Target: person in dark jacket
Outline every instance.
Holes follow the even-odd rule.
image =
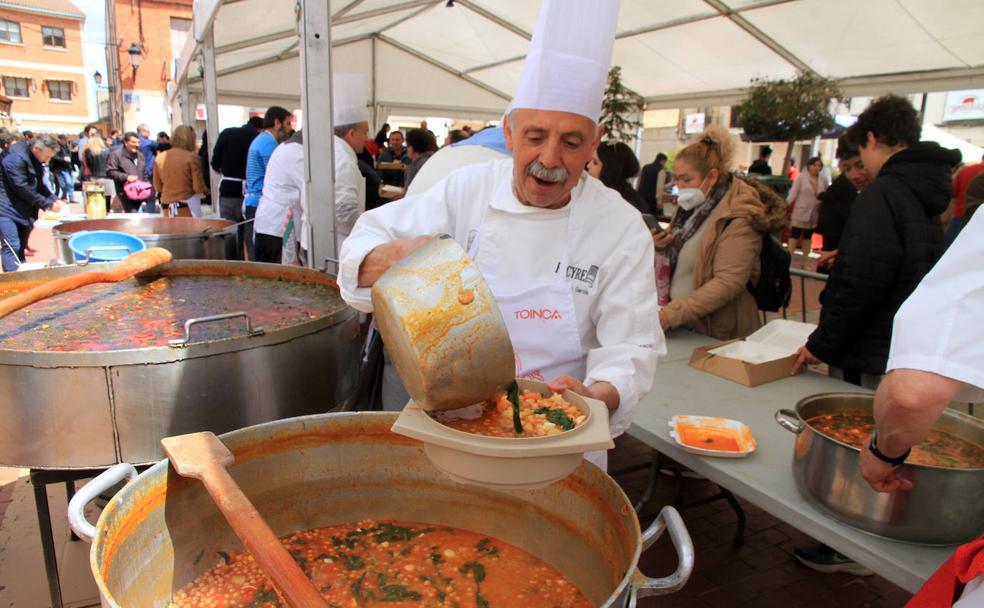
[[[72,172],[72,156],[67,139],[65,135],[59,135],[57,138],[59,149],[49,162],[48,165],[54,181],[56,198],[67,202],[71,202],[74,186],[74,180]]]
[[[656,197],[656,190],[660,173],[665,170],[665,165],[669,157],[661,152],[656,155],[654,162],[644,166],[641,171],[638,187],[638,192],[646,206],[654,210],[660,206]]]
[[[866,388],[876,388],[886,370],[895,314],[943,253],[943,229],[939,217],[951,201],[951,170],[960,160],[960,151],[945,149],[934,142],[920,142],[921,127],[915,110],[906,99],[891,95],[875,100],[845,135],[848,143],[859,148],[861,161],[874,181],[859,194],[842,233],[827,286],[821,296],[822,307],[819,324],[800,351],[791,373],[796,374],[804,363],[828,362],[831,375]],[[804,565],[822,572],[842,572],[863,575],[870,571],[825,545],[796,548],[793,555]]]
[[[148,177],[145,158],[139,150],[140,143],[138,134],[134,132],[128,132],[123,135],[121,146],[112,150],[107,161],[106,170],[107,176],[114,181],[116,190],[124,209],[128,213],[133,213],[138,211],[143,201],[135,201],[128,198],[124,190],[125,183],[139,181],[148,183]]]
[[[821,201],[818,224],[818,230],[823,236],[823,245],[820,260],[816,263],[819,271],[829,271],[837,252],[843,230],[859,192],[870,183],[871,179],[864,167],[858,147],[850,144],[843,135],[839,138],[836,155],[839,160],[840,174],[819,197]]]
[[[59,144],[51,135],[40,135],[32,141],[25,140],[11,145],[3,156],[0,166],[0,239],[2,267],[4,272],[15,271],[24,257],[24,253],[32,227],[39,211],[60,208],[55,196],[44,183],[44,165],[59,151]]]
[[[230,127],[223,130],[216,140],[211,157],[211,167],[220,174],[219,193],[220,216],[225,219],[240,223],[245,219],[243,215],[244,183],[246,172],[246,160],[250,145],[263,127],[263,118],[255,115],[240,127]],[[251,225],[239,225],[238,230],[237,252],[243,252],[247,237],[252,242],[253,234]]]
[[[855,384],[874,388],[886,368],[894,314],[943,253],[943,234],[939,214],[945,210],[951,198],[951,169],[961,160],[959,151],[946,149],[933,142],[919,142],[921,129],[915,110],[906,99],[890,95],[876,100],[846,133],[848,142],[859,147],[861,159],[866,169],[875,179],[858,197],[845,226],[827,287],[823,293],[820,323],[800,352],[794,372],[805,362],[828,362],[833,374]]]
[[[589,175],[598,179],[607,187],[617,191],[623,199],[642,213],[656,214],[655,204],[649,206],[628,181],[639,173],[639,162],[631,148],[623,142],[611,141],[601,142],[586,168]]]
[[[773,151],[771,147],[766,145],[760,149],[759,158],[752,163],[748,170],[748,174],[756,174],[769,176],[773,174],[769,161],[770,158]]]

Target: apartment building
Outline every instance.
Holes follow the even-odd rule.
[[[90,119],[87,103],[87,76],[82,57],[82,29],[85,17],[83,12],[69,0],[0,0],[0,92],[12,101],[11,117],[17,129],[39,132],[66,133],[78,133]]]

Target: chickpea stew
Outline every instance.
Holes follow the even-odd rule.
[[[281,541],[332,608],[348,607],[429,608],[588,608],[590,604],[574,585],[556,570],[521,549],[499,540],[461,529],[421,523],[364,520],[358,522],[302,531],[283,537]],[[249,554],[222,552],[218,564],[202,574],[174,595],[170,608],[212,607],[233,608],[272,608],[284,606],[268,579]]]
[[[516,425],[513,403],[507,394],[500,394],[493,400],[480,405],[463,408],[459,411],[432,413],[434,418],[447,426],[463,432],[494,437],[541,437],[559,434],[582,426],[587,419],[587,414],[568,402],[560,395],[555,393],[549,396],[545,396],[535,391],[523,390],[518,395],[518,416],[520,424]]]

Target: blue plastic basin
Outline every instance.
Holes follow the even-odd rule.
[[[138,237],[118,231],[81,231],[70,237],[68,244],[73,253],[76,262],[86,261],[86,252],[92,250],[88,258],[90,262],[118,261],[130,254],[146,249],[146,244]],[[97,249],[106,247],[115,247],[118,249]]]

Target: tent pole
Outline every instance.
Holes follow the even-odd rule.
[[[378,121],[377,92],[377,39],[375,35],[371,39],[371,113],[373,133],[379,130],[380,125]]]
[[[332,275],[338,274],[338,257],[335,227],[333,129],[332,121],[331,44],[330,16],[328,2],[316,0],[300,0],[301,10],[300,60],[301,64],[301,101],[303,114],[305,181],[306,185],[303,203],[308,220],[308,265],[313,268],[323,268]]]
[[[202,79],[206,110],[206,130],[209,147],[208,154],[209,161],[211,165],[211,153],[218,136],[218,100],[217,81],[214,46],[214,26],[210,23],[207,28],[202,43],[202,64],[203,70]],[[210,168],[210,182],[213,186],[211,190],[211,215],[216,217],[220,215],[219,192],[218,186],[220,179],[218,173]]]

